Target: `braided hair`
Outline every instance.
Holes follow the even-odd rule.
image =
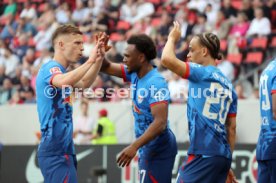
[[[220,41],[218,37],[215,34],[211,33],[201,33],[203,34],[198,34],[196,35],[199,39],[201,45],[206,47],[209,51],[211,55],[212,58],[220,60],[222,59],[222,54],[220,52]]]

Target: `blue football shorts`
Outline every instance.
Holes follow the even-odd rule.
[[[44,178],[44,182],[47,183],[77,183],[77,174],[76,170],[77,166],[76,156],[74,155],[63,155],[58,156],[54,156],[38,157],[38,162],[42,173]]]
[[[276,160],[272,159],[273,160],[258,160],[258,183],[276,183]]]
[[[175,156],[167,158],[166,159],[148,160],[146,158],[140,157],[139,160],[139,169],[140,183],[171,183],[172,177],[172,169],[174,164],[175,158]]]
[[[225,183],[228,173],[231,167],[231,159],[227,159],[227,158],[220,156],[203,157],[200,155],[189,155],[185,160],[179,169],[176,183]]]

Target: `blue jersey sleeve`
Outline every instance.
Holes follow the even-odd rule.
[[[149,88],[149,95],[148,102],[149,100],[149,105],[152,106],[159,103],[168,103],[170,99],[170,95],[167,84],[165,80],[166,79],[159,77],[161,78],[154,78],[150,80],[148,84]]]
[[[184,76],[182,77],[185,79],[187,79],[195,82],[200,81],[203,77],[205,73],[206,72],[204,67],[198,64],[193,63],[189,62],[185,62],[186,66],[186,72]]]
[[[122,64],[121,65],[121,69],[124,82],[130,82],[131,80],[131,75],[129,72],[128,74],[127,67]]]
[[[43,79],[48,85],[52,85],[52,81],[55,75],[56,76],[57,74],[61,74],[63,73],[62,70],[63,69],[60,65],[55,62],[54,62],[47,64],[43,71]]]

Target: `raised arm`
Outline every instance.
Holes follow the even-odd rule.
[[[87,62],[86,62],[82,65],[76,69],[72,71],[68,72],[64,74],[56,74],[51,81],[51,84],[59,88],[63,88],[61,87],[67,85],[73,86],[78,82],[95,62],[95,59],[93,58],[89,58]]]
[[[123,78],[122,66],[124,65],[120,64],[119,64],[108,61],[106,58],[104,58],[101,69],[100,70],[100,71],[109,75],[117,76],[118,77]]]
[[[89,76],[97,75],[97,70],[99,70],[101,63],[97,63],[94,67],[95,68],[91,68],[96,62],[100,62],[103,58],[104,52],[103,54],[104,41],[102,40],[98,40],[95,47],[92,51],[87,61],[82,65],[76,69],[67,73],[63,74],[58,74],[53,77],[52,82],[51,84],[57,87],[62,88],[62,86],[67,85],[84,88],[89,86],[92,84],[93,80]],[[88,75],[84,78],[84,77],[87,73],[88,71]]]
[[[104,33],[100,32],[99,35],[96,35],[96,44],[100,45],[97,51],[97,57],[95,62],[96,63],[92,65],[87,72],[78,83],[77,83],[73,86],[77,88],[82,88],[84,89],[90,87],[91,85],[95,80],[101,67],[105,52],[109,50],[105,50],[105,47],[104,42],[107,38],[108,41],[108,36]],[[94,52],[92,52],[90,56],[91,57],[93,57]]]
[[[174,24],[174,26],[169,35],[166,43],[162,53],[161,62],[162,65],[170,70],[175,73],[182,77],[185,76],[186,72],[186,64],[182,61],[177,58],[175,54],[175,46],[178,41],[179,41],[181,33],[179,23],[175,21]]]

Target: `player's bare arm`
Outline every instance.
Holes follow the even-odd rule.
[[[114,63],[110,61],[105,58],[104,58],[101,69],[100,70],[100,71],[109,75],[112,75],[118,77],[123,78],[122,69],[122,64],[120,64]]]
[[[58,74],[53,77],[52,84],[57,87],[60,88],[62,88],[62,86],[67,85],[73,86],[82,79],[82,78],[90,68],[93,64],[95,64],[97,56],[101,53],[98,51],[100,45],[98,44],[96,44],[96,45],[88,59],[85,63],[76,69],[67,73],[63,74]]]
[[[186,64],[184,64],[184,62],[178,59],[175,54],[175,47],[176,43],[180,40],[181,33],[180,30],[180,26],[178,22],[176,21],[174,22],[174,26],[173,28],[169,34],[168,39],[163,50],[161,60],[161,64],[165,67],[182,77],[185,75],[186,71]]]
[[[154,120],[142,136],[141,136],[137,139],[130,145],[124,149],[123,150],[120,154],[117,160],[118,165],[123,167],[129,165],[131,161],[135,156],[139,148],[143,146],[148,143],[162,133],[165,129],[167,124],[168,108],[168,104],[166,103],[159,103],[157,104],[152,106],[151,109],[152,114],[154,118]]]
[[[227,133],[227,139],[229,144],[230,144],[231,151],[233,154],[236,138],[236,117],[227,117],[225,124],[226,129]],[[226,183],[237,183],[236,177],[235,176],[232,170],[230,168],[227,178]]]
[[[236,117],[227,117],[225,124],[227,134],[227,138],[228,142],[230,145],[231,151],[233,152],[235,144],[236,138]]]
[[[273,115],[273,119],[276,120],[276,94],[272,94],[272,109]]]
[[[108,60],[105,58],[104,58],[100,71],[109,75],[111,75],[116,76],[121,78],[123,77],[122,72],[122,67],[121,69],[122,65],[121,64],[113,63],[113,62]],[[112,47],[108,45],[108,41],[106,38],[105,43],[105,48],[107,51]]]
[[[73,86],[76,88],[87,88],[91,86],[91,85],[95,80],[101,67],[103,59],[104,59],[104,55],[106,51],[105,46],[104,44],[107,39],[108,41],[108,36],[104,33],[102,32],[97,35],[96,36],[96,44],[98,44],[99,45],[97,50],[97,56],[95,59],[95,64],[93,64],[87,72],[82,78],[82,79]],[[94,54],[94,49],[91,53],[90,57],[93,57],[95,53]]]

